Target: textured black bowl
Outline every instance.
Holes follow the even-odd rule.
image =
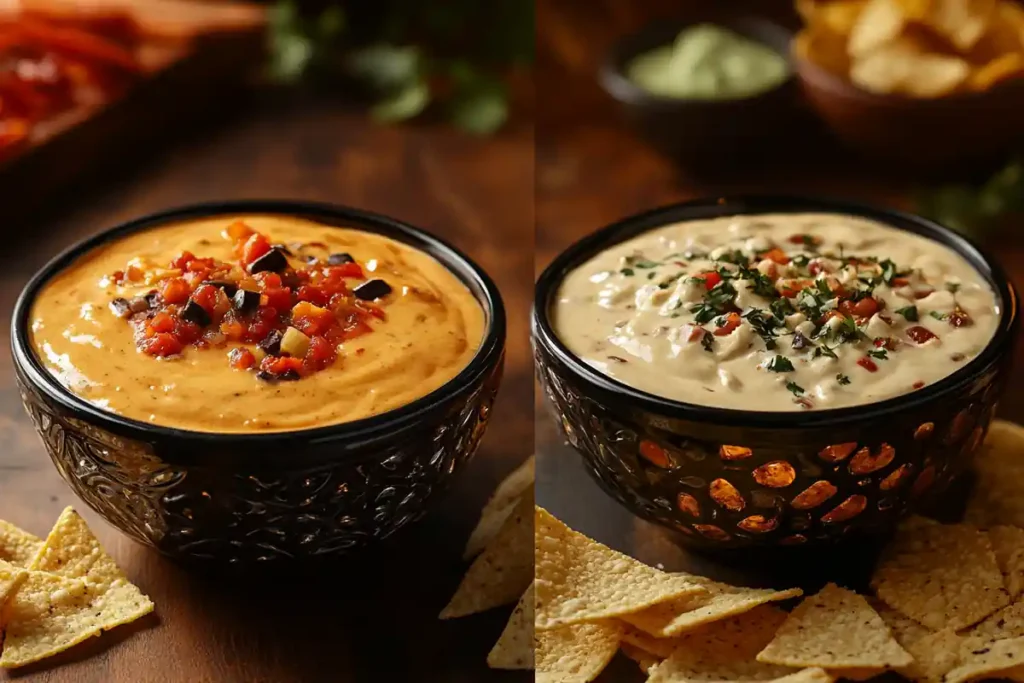
[[[706,21],[715,23],[768,46],[790,61],[791,32],[767,19],[751,16],[734,16],[715,9],[709,4],[703,15],[690,17],[684,21],[659,21],[624,39],[611,49],[600,70],[600,82],[607,93],[618,102],[626,119],[653,146],[674,159],[693,166],[693,170],[714,170],[745,160],[768,156],[786,136],[785,132],[801,122],[797,115],[799,98],[795,74],[774,89],[747,98],[723,100],[689,100],[657,96],[634,84],[626,75],[628,65],[635,57],[654,48],[671,43],[683,28]]]
[[[387,536],[420,516],[476,451],[499,385],[504,358],[505,314],[500,295],[491,279],[462,253],[434,237],[399,221],[349,208],[301,202],[273,201],[243,201],[194,206],[166,211],[121,225],[80,243],[51,261],[27,284],[15,306],[12,325],[12,346],[17,380],[24,403],[58,471],[82,500],[116,527],[172,557],[231,565],[345,554]],[[488,326],[480,350],[468,366],[445,386],[397,410],[356,422],[283,433],[245,435],[200,433],[150,425],[114,415],[85,402],[62,387],[41,365],[29,343],[29,313],[37,292],[53,276],[91,248],[124,235],[177,220],[237,214],[283,214],[386,235],[433,255],[470,288],[487,315]]]
[[[582,454],[587,467],[605,491],[640,517],[680,530],[688,542],[700,547],[730,549],[783,546],[834,540],[853,532],[880,533],[889,530],[907,509],[934,499],[965,468],[986,433],[1003,386],[1017,328],[1017,294],[999,267],[959,234],[917,216],[839,201],[780,197],[740,197],[702,200],[666,207],[620,221],[567,248],[542,274],[537,284],[532,323],[537,372],[569,442]],[[755,412],[690,405],[661,398],[626,386],[581,362],[556,337],[547,314],[563,276],[599,251],[643,232],[673,222],[721,216],[772,212],[837,212],[867,217],[945,243],[967,259],[992,285],[1002,300],[1003,314],[993,341],[979,356],[947,378],[916,392],[865,406],[806,412]]]

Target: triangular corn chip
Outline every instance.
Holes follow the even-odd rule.
[[[620,641],[621,625],[610,621],[599,621],[591,623],[577,624],[536,632],[536,662],[535,683],[590,683],[602,672],[618,651]]]
[[[532,583],[524,593],[512,614],[497,642],[487,657],[488,666],[497,669],[534,669],[534,622],[535,618],[534,601],[534,589]]]
[[[481,552],[497,534],[505,520],[511,513],[518,501],[527,490],[533,486],[535,473],[535,456],[531,457],[505,478],[499,485],[483,508],[479,521],[469,537],[462,559],[471,559]]]
[[[0,559],[17,566],[27,568],[42,547],[43,541],[37,537],[4,520],[0,520]]]

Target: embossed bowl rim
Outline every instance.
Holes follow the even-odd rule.
[[[36,389],[72,413],[114,433],[147,442],[168,439],[229,451],[250,448],[265,452],[278,448],[294,447],[296,443],[342,442],[347,450],[383,437],[392,437],[421,423],[436,411],[446,409],[452,401],[468,394],[501,360],[505,345],[506,319],[504,305],[497,286],[486,272],[462,252],[442,239],[397,219],[350,207],[316,202],[289,200],[239,200],[194,204],[156,212],[121,224],[74,244],[44,265],[24,287],[14,307],[11,332],[11,343],[14,362]],[[392,238],[430,254],[468,286],[487,316],[487,327],[479,349],[468,365],[450,381],[427,395],[394,410],[357,421],[291,431],[245,434],[202,432],[155,425],[127,418],[99,408],[67,390],[42,365],[32,348],[28,334],[31,305],[42,286],[54,276],[90,250],[125,235],[177,221],[239,214],[284,215],[308,219],[332,225],[352,227]],[[294,450],[287,450],[288,455],[294,458]]]
[[[970,382],[1010,350],[1018,327],[1018,295],[1001,267],[970,239],[942,225],[911,213],[834,198],[775,195],[738,195],[704,198],[664,206],[617,221],[576,242],[560,253],[542,273],[537,281],[531,321],[533,343],[542,347],[583,384],[591,398],[646,410],[671,418],[737,427],[790,428],[828,427],[883,418],[896,410],[924,405]],[[596,370],[577,357],[561,342],[550,323],[549,311],[558,287],[566,274],[603,250],[645,232],[679,222],[737,215],[770,213],[836,213],[871,219],[896,228],[923,236],[946,245],[963,257],[985,278],[1001,298],[1001,318],[993,338],[980,354],[954,373],[922,389],[871,404],[809,411],[754,411],[706,406],[675,401],[633,388]]]

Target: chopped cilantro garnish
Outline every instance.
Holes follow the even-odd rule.
[[[742,279],[749,280],[751,283],[748,288],[752,292],[757,295],[769,299],[773,299],[777,297],[778,293],[772,280],[767,276],[759,271],[750,269],[741,269],[739,276]]]
[[[850,378],[846,375],[839,373],[841,374],[837,374],[836,379],[839,384],[843,386],[850,384],[851,382]]]
[[[834,350],[823,343],[815,348],[813,355],[814,358],[823,357],[827,357],[835,359],[838,359],[838,357]]]
[[[805,393],[804,389],[800,386],[794,382],[790,381],[786,383],[786,388],[796,396],[800,396]]]
[[[818,279],[815,284],[819,293],[826,299],[830,299],[834,296],[832,291],[825,279]]]
[[[746,266],[749,262],[748,257],[739,250],[732,250],[724,253],[715,258],[715,261],[735,264],[736,265]]]
[[[768,371],[775,372],[790,372],[794,371],[794,367],[791,361],[784,356],[777,355],[765,366]]]
[[[650,271],[652,272],[648,273],[647,278],[649,280],[651,280],[655,278],[657,274],[655,271]]]
[[[867,355],[871,357],[882,360],[888,360],[887,350],[883,348],[878,348],[867,351]]]
[[[810,257],[804,254],[799,254],[792,257],[790,263],[799,268],[803,268],[807,267],[811,259]]]
[[[667,289],[671,286],[685,274],[682,273],[678,273],[680,274],[672,275],[658,283],[658,288],[663,290]]]
[[[950,282],[945,282],[945,289],[951,293],[955,294],[959,291],[961,286],[960,283]]]
[[[900,315],[910,322],[917,322],[919,319],[918,309],[914,304],[903,308],[896,309],[895,313]]]
[[[701,344],[705,351],[709,352],[713,352],[714,336],[712,333],[705,331],[705,332],[701,340]]]
[[[622,268],[619,272],[623,275],[629,277],[633,276],[635,272],[632,268]]]
[[[784,319],[788,315],[790,315],[796,312],[791,302],[787,298],[781,297],[780,298],[773,300],[770,305],[770,309],[774,316],[780,320]]]
[[[781,321],[775,317],[768,315],[762,309],[754,308],[742,316],[751,326],[758,335],[764,340],[767,350],[773,350],[776,346],[776,330],[783,326]]]
[[[645,269],[649,269],[657,267],[662,264],[647,259],[641,258],[634,262],[633,264],[636,268]]]
[[[929,314],[931,317],[937,320],[944,321],[948,319],[950,314],[946,313],[942,313],[938,311],[930,311]]]

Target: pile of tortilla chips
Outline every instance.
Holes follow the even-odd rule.
[[[26,665],[57,654],[104,631],[140,618],[154,609],[153,603],[132,584],[103,549],[84,521],[71,507],[64,510],[45,541],[0,519],[0,600],[4,639],[0,667],[11,668]]]
[[[866,91],[923,98],[936,98],[956,93],[986,91],[1003,82],[1024,77],[1024,8],[1012,0],[797,0],[797,8],[807,25],[793,41],[796,55],[844,77]]]
[[[475,558],[451,600],[439,615],[441,619],[463,617],[508,604],[518,603],[501,636],[487,657],[488,666],[498,669],[534,669],[533,629],[534,611],[532,580],[534,572],[533,525],[535,460],[532,456],[501,483],[483,509],[481,517],[468,542],[464,555],[466,559]]]
[[[1024,427],[995,422],[977,463],[978,483],[968,508],[968,523],[947,525],[917,516],[906,521],[882,555],[870,583],[875,595],[866,597],[831,583],[787,612],[775,604],[801,595],[798,589],[780,591],[729,586],[704,577],[656,570],[575,532],[541,508],[536,508],[535,624],[537,681],[552,683],[586,683],[595,679],[619,651],[639,663],[649,683],[709,683],[729,681],[784,681],[788,683],[827,683],[836,679],[864,680],[892,670],[921,683],[958,683],[991,678],[1024,679]]]

